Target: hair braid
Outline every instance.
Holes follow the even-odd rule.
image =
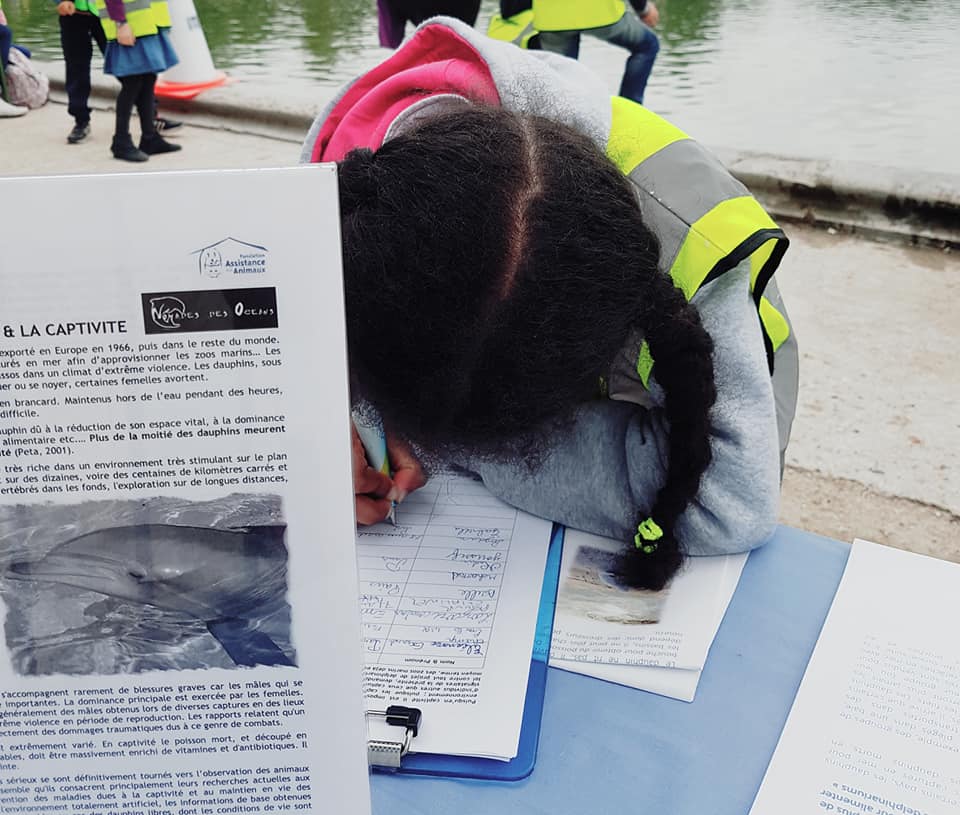
[[[667,476],[650,511],[638,513],[637,526],[652,517],[662,534],[648,543],[639,538],[623,559],[621,578],[637,588],[661,589],[682,564],[683,550],[675,534],[676,522],[698,490],[701,478],[711,460],[709,412],[716,398],[716,391],[712,358],[713,342],[703,326],[696,308],[689,304],[680,290],[667,278],[659,276],[666,285],[651,285],[648,295],[657,302],[655,315],[644,328],[652,356],[656,362],[655,375],[664,392],[664,408],[669,427]]]

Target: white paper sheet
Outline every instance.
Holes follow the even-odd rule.
[[[190,813],[303,811],[369,812],[352,492],[336,169],[334,165],[287,169],[0,180],[0,473],[0,608],[5,619],[0,647],[0,812],[107,811]]]
[[[622,542],[568,529],[565,535],[563,565],[551,651],[551,663],[568,669],[568,663],[599,663],[611,666],[644,666],[699,671],[705,663],[708,651],[739,578],[747,555],[719,557],[690,558],[668,587],[659,592],[623,588],[612,581],[606,571],[611,557],[622,551]],[[689,685],[683,680],[681,691]]]
[[[411,494],[397,509],[397,526],[385,523],[361,529],[357,535],[361,588],[360,600],[366,658],[366,692],[370,709],[382,709],[389,704],[415,705],[423,711],[423,724],[413,747],[416,752],[511,759],[516,755],[542,583],[552,524],[516,510],[492,496],[482,483],[466,476],[447,473],[433,476],[424,488]]]
[[[694,700],[702,671],[648,666],[623,666],[555,660],[551,660],[549,666],[660,695],[681,701],[690,702]]]
[[[812,813],[891,815],[956,815],[960,810],[960,637],[956,631],[960,613],[960,565],[857,540],[775,752],[751,811],[752,815],[805,815]]]

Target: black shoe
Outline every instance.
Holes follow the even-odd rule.
[[[163,139],[159,133],[154,133],[141,138],[139,146],[140,150],[149,155],[153,155],[178,151],[182,149],[182,145],[174,144]]]
[[[146,162],[149,158],[148,154],[136,148],[133,143],[130,134],[123,136],[114,136],[111,147],[111,151],[115,158],[132,162]]]
[[[155,127],[157,132],[160,133],[168,132],[182,127],[183,122],[157,116],[154,121]]]
[[[90,127],[89,123],[77,123],[68,135],[66,140],[70,144],[76,144],[86,139],[90,132]]]

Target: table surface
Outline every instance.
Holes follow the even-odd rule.
[[[490,814],[651,813],[662,815],[746,815],[751,807],[842,574],[850,548],[848,544],[781,526],[768,544],[750,554],[737,590],[710,651],[694,703],[687,703],[554,669],[549,670],[537,764],[528,779],[508,783],[376,774],[371,777],[374,815]]]

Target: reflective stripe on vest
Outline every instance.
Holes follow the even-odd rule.
[[[715,157],[677,128],[636,103],[620,97],[613,97],[611,128],[606,153],[640,191],[639,202],[645,222],[660,239],[661,263],[688,300],[703,286],[749,258],[751,269],[751,288],[762,321],[771,371],[775,352],[789,336],[789,325],[783,316],[762,294],[789,243],[785,235],[739,181],[732,177]],[[644,341],[638,354],[637,371],[645,387],[654,361]]]
[[[623,16],[626,10],[623,0],[533,0],[533,26],[540,31],[561,31],[591,29],[613,24]]]
[[[494,14],[488,26],[487,35],[493,39],[510,42],[522,47],[527,47],[529,40],[539,32],[532,24],[533,16],[533,10],[526,10],[506,19],[498,14]]]
[[[124,0],[123,6],[127,22],[131,25],[132,32],[137,37],[149,36],[157,33],[159,26],[170,27],[170,18],[169,9],[166,0]],[[96,7],[102,23],[105,34],[108,40],[115,40],[117,33],[117,23],[110,18],[106,7],[105,0],[96,0]]]

